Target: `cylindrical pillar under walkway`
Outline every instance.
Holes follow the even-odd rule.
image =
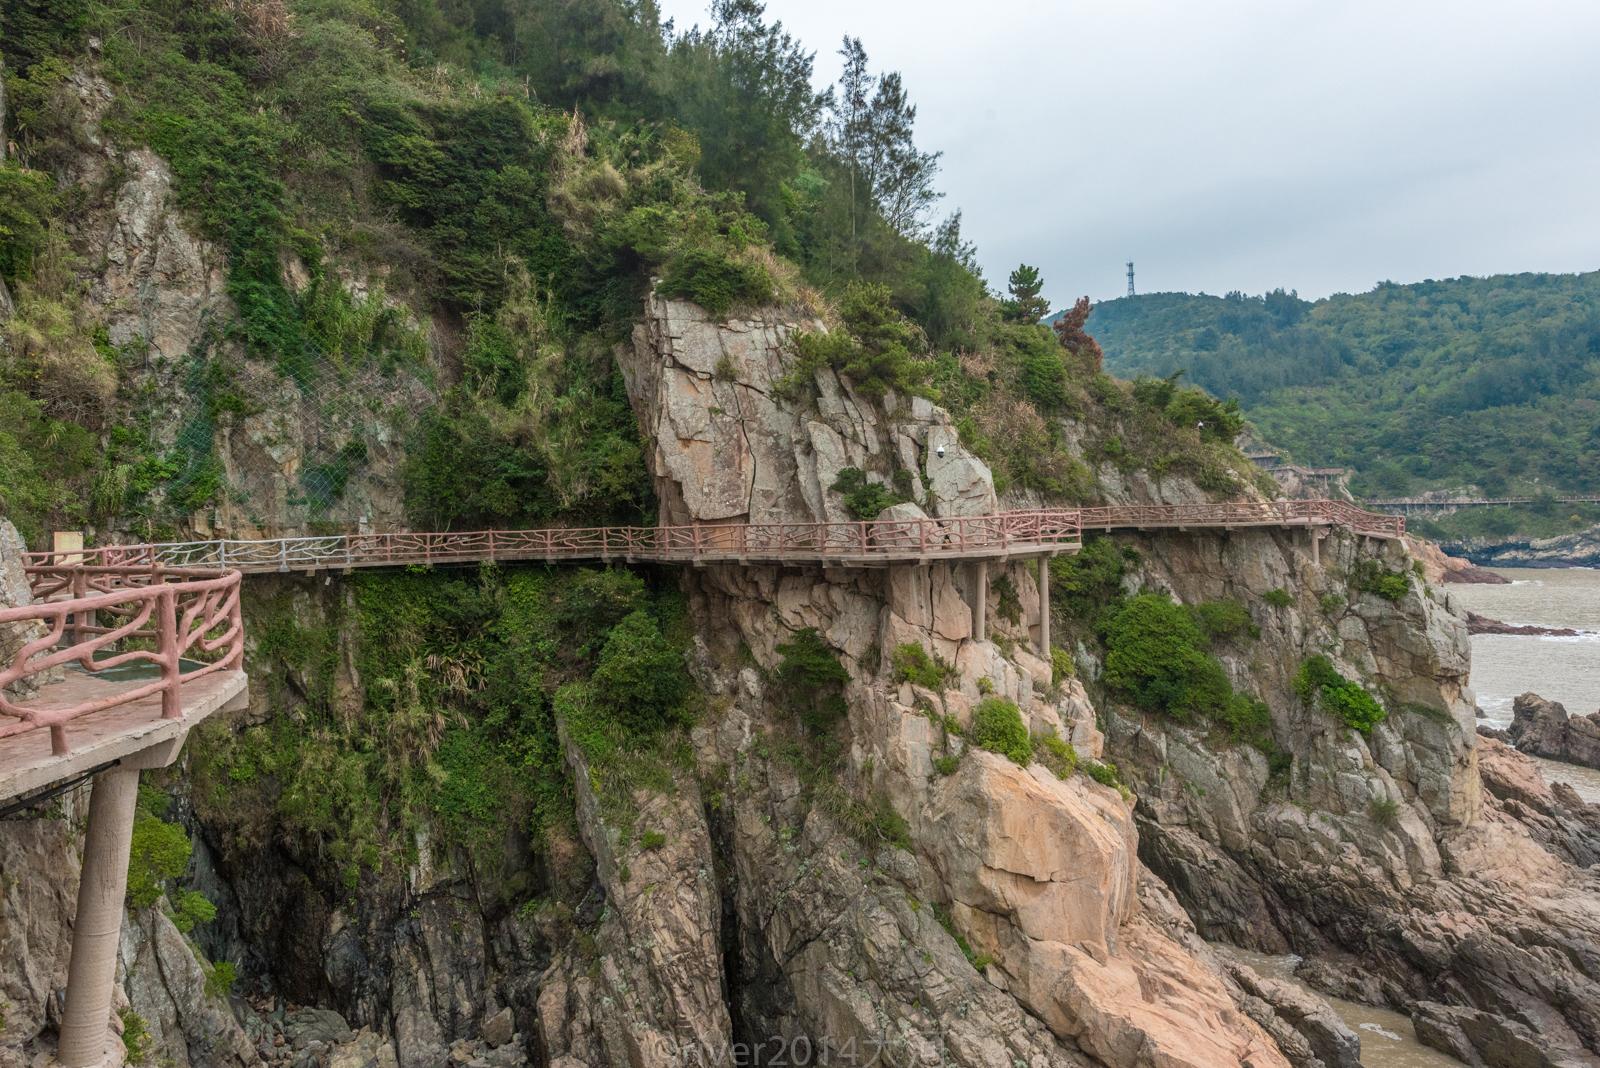
[[[986,641],[986,608],[989,590],[988,571],[988,562],[980,559],[971,565],[970,599],[972,639],[976,641]]]
[[[57,1057],[63,1068],[93,1068],[104,1063],[108,1044],[108,1027],[116,970],[139,778],[139,770],[119,767],[98,774],[93,781],[68,976],[66,998]]]
[[[1039,631],[1039,654],[1047,660],[1051,658],[1050,558],[1046,556],[1039,559],[1038,581],[1040,614]]]

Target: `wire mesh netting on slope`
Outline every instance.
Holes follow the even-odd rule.
[[[425,363],[369,360],[349,367],[307,342],[303,358],[287,366],[202,350],[187,356],[161,386],[150,388],[157,411],[139,431],[147,436],[137,461],[109,465],[95,492],[102,512],[120,515],[127,531],[145,537],[223,531],[235,536],[393,528],[403,519],[402,450],[420,415],[433,407],[438,396]]]

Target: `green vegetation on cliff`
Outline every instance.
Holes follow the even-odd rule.
[[[208,725],[206,744],[194,748],[195,801],[215,823],[248,840],[277,827],[309,855],[325,860],[352,885],[365,871],[393,877],[412,861],[419,831],[427,829],[433,848],[467,850],[485,883],[512,897],[529,891],[507,868],[506,843],[562,832],[572,813],[570,778],[557,727],[564,708],[569,736],[591,762],[598,786],[610,774],[626,777],[628,756],[649,752],[691,716],[683,606],[676,594],[650,590],[637,574],[626,571],[487,567],[479,571],[370,573],[351,579],[348,593],[313,601],[303,589],[285,585],[247,607],[259,645],[257,669],[275,713],[264,723],[236,731],[229,724]]]
[[[814,89],[811,54],[750,0],[717,0],[707,25],[684,31],[661,25],[653,4],[606,0],[584,6],[419,0],[189,4],[160,0],[21,0],[4,8],[0,37],[17,156],[0,167],[0,275],[17,296],[0,383],[0,504],[34,537],[52,525],[101,525],[153,536],[183,533],[198,512],[238,494],[222,449],[246,424],[285,403],[265,368],[325,407],[349,391],[366,411],[307,438],[298,506],[311,524],[332,513],[374,452],[402,443],[405,508],[413,525],[472,527],[648,517],[652,508],[638,434],[612,359],[651,285],[722,315],[774,301],[818,314],[831,329],[796,340],[794,384],[802,394],[807,368],[834,368],[867,396],[921,392],[952,410],[967,444],[991,462],[1000,483],[1071,501],[1096,495],[1085,457],[1160,474],[1182,473],[1220,494],[1247,477],[1224,432],[1230,413],[1197,392],[1159,385],[1134,390],[1099,373],[1099,353],[1077,317],[1056,333],[1038,323],[1040,279],[1032,268],[1015,272],[1008,300],[988,291],[956,213],[935,222],[937,156],[915,146],[915,109],[898,74],[873,72],[860,41],[846,40],[844,75],[831,94]],[[71,218],[109,213],[132,152],[145,146],[165,160],[186,225],[220,250],[231,313],[210,317],[192,352],[155,356],[139,337],[111,343],[107,307],[90,290],[104,252]],[[94,126],[121,154],[103,181],[77,182],[87,159],[102,167]],[[389,389],[424,399],[383,406],[376,397]],[[175,378],[184,385],[176,414],[162,408]]]
[[[1307,464],[1352,467],[1357,492],[1380,497],[1477,484],[1489,496],[1555,489],[1592,493],[1600,489],[1600,425],[1593,415],[1600,402],[1600,272],[1574,275],[1529,274],[1380,285],[1369,292],[1309,302],[1279,290],[1260,297],[1155,293],[1098,304],[1090,321],[1110,368],[1120,373],[1168,376],[1180,371],[1218,396],[1235,397],[1265,438]]]

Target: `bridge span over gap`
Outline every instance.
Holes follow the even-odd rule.
[[[1406,521],[1328,499],[1181,505],[1134,505],[1016,511],[977,517],[885,519],[835,523],[761,523],[388,534],[120,545],[27,554],[25,561],[33,603],[0,610],[0,724],[0,810],[24,806],[90,778],[93,783],[57,1060],[69,1068],[121,1063],[108,1027],[140,770],[174,762],[193,724],[246,700],[241,585],[245,574],[342,571],[371,567],[468,565],[480,562],[614,560],[686,565],[875,567],[943,562],[968,566],[973,636],[984,638],[990,561],[1038,559],[1040,604],[1035,634],[1046,657],[1050,649],[1048,560],[1080,548],[1085,531],[1307,529],[1314,553],[1322,535],[1335,527],[1382,540],[1403,537]]]

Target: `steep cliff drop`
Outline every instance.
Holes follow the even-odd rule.
[[[1273,1041],[1236,1006],[1219,971],[1186,943],[1186,922],[1140,872],[1129,798],[1112,787],[972,745],[975,710],[986,700],[1014,701],[1030,731],[1070,740],[1085,761],[1101,755],[1093,710],[1076,679],[1054,680],[1050,663],[1029,651],[1029,613],[1038,611],[1032,560],[1003,568],[1018,605],[992,600],[993,640],[973,639],[968,577],[946,563],[850,573],[709,566],[686,575],[700,638],[697,671],[715,713],[695,730],[696,765],[715,805],[680,806],[669,841],[715,840],[718,855],[697,860],[717,872],[727,904],[715,908],[716,886],[678,878],[670,895],[690,915],[721,915],[730,967],[693,969],[704,987],[690,1003],[719,1006],[707,1016],[661,1014],[657,998],[639,998],[637,1022],[599,1011],[596,999],[669,986],[672,970],[649,958],[596,984],[561,963],[541,1000],[541,1022],[574,1063],[626,1063],[623,1035],[650,1033],[676,1043],[808,1036],[835,1049],[882,1050],[885,1063],[1179,1065],[1283,1065]],[[846,467],[886,479],[907,471],[916,503],[897,506],[897,516],[983,514],[996,506],[987,468],[964,449],[944,412],[920,399],[867,400],[826,370],[798,390],[781,388],[789,333],[821,326],[766,317],[717,325],[694,306],[657,299],[620,360],[652,454],[664,514],[677,521],[801,522],[844,518],[831,487]],[[774,682],[789,642],[811,629],[847,667],[845,741],[836,763],[819,763],[791,709],[798,698]],[[624,908],[616,914],[616,944],[672,945],[679,910],[639,914]],[[895,671],[896,651],[914,649],[939,670],[926,680]]]

